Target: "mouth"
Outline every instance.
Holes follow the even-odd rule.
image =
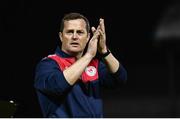
[[[70,45],[75,46],[79,46],[79,43],[70,43]]]

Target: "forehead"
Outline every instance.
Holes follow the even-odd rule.
[[[67,19],[64,23],[64,29],[86,29],[86,22],[82,19],[76,19],[74,20],[68,20],[67,22]]]

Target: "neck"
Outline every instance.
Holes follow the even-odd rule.
[[[83,50],[82,52],[69,52],[65,50],[61,49],[61,50],[71,56],[75,57],[77,59],[81,58],[83,54]]]

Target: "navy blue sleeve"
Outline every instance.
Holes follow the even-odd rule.
[[[118,72],[112,73],[110,73],[106,67],[106,65],[102,62],[100,62],[99,66],[98,70],[99,68],[99,73],[100,83],[103,87],[114,88],[118,87],[123,84],[127,81],[127,72],[125,68],[124,68],[122,64],[120,66],[117,71]]]
[[[60,70],[58,65],[54,60],[45,58],[47,59],[45,59],[41,60],[37,66],[35,72],[35,78],[34,87],[38,90],[44,93],[48,94],[52,94],[61,95],[71,87],[71,86],[66,80],[64,76],[62,71]]]

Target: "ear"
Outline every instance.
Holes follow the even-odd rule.
[[[62,34],[63,36],[62,32],[59,32],[59,37],[62,43]]]

